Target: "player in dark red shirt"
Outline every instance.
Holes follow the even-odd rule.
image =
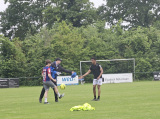
[[[44,93],[45,99],[44,105],[45,104],[49,104],[47,101],[48,92],[50,87],[53,89],[53,87],[56,93],[60,99],[64,96],[64,94],[60,95],[60,93],[58,91],[57,86],[50,80],[54,80],[52,81],[56,82],[56,80],[52,78],[51,73],[51,69],[49,68],[51,65],[51,60],[46,60],[46,66],[44,67],[42,71],[43,81],[43,86],[45,90],[45,95]]]
[[[92,71],[94,75],[93,84],[93,91],[94,97],[93,101],[99,101],[100,99],[100,91],[101,93],[100,87],[102,84],[102,78],[103,70],[100,64],[96,63],[96,59],[94,56],[92,59],[91,57],[92,65],[91,64],[90,68],[84,75],[79,77],[79,79],[81,79],[87,75]],[[98,92],[98,97],[96,100],[96,86],[97,84]]]

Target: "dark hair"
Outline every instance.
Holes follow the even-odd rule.
[[[62,59],[58,58],[57,57],[55,61],[62,61]]]
[[[48,59],[45,61],[46,65],[51,64],[51,60]]]
[[[95,59],[97,58],[93,57],[90,59],[97,60]]]

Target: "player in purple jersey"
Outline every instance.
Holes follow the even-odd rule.
[[[62,60],[63,59],[58,58],[57,57],[55,61],[51,63],[51,68],[50,66],[51,70],[51,74],[52,78],[56,79],[57,81],[57,76],[61,74],[61,72],[64,72],[72,74],[75,72],[73,71],[71,71],[64,68],[60,65]],[[45,91],[44,87],[43,87],[40,94],[39,101],[41,103],[42,103],[42,99],[44,95]],[[54,93],[55,97],[55,102],[59,102],[58,99],[58,97],[55,91],[54,90],[53,88]],[[55,82],[51,80],[56,86],[57,86],[57,82]]]
[[[52,81],[56,82],[56,80],[52,78],[51,73],[51,69],[49,68],[51,65],[51,60],[46,60],[46,65],[43,69],[42,71],[43,81],[43,86],[45,90],[45,95],[44,93],[45,99],[44,105],[45,104],[50,104],[47,102],[47,98],[49,89],[50,86],[53,90],[53,87],[56,93],[60,99],[64,96],[64,94],[60,95],[60,93],[58,91],[57,86],[50,80],[54,80]]]

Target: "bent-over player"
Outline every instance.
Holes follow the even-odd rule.
[[[101,93],[100,87],[102,84],[102,78],[103,70],[100,64],[96,63],[96,59],[94,56],[92,59],[91,57],[92,65],[91,64],[90,68],[84,75],[79,77],[79,79],[81,79],[86,76],[92,71],[94,75],[93,84],[93,91],[94,97],[93,101],[99,101],[100,99],[100,91]],[[98,92],[98,97],[96,100],[96,86],[97,84]]]
[[[72,74],[75,72],[73,71],[68,70],[64,68],[60,65],[60,64],[62,60],[63,59],[58,58],[57,57],[55,61],[51,63],[50,70],[51,68],[51,74],[52,78],[55,78],[53,79],[57,80],[57,75],[60,75],[62,71],[63,72],[64,72]],[[42,101],[42,99],[44,95],[45,91],[44,86],[41,91],[41,93],[39,99],[40,104]],[[54,89],[53,89],[55,97],[55,102],[59,102],[58,99],[57,95]],[[52,80],[51,80],[57,87],[57,81],[55,82]]]
[[[50,80],[54,80],[52,81],[56,82],[56,80],[52,78],[51,73],[51,69],[50,68],[51,64],[51,60],[46,60],[46,65],[43,69],[42,71],[43,81],[43,86],[45,90],[45,95],[44,93],[45,99],[44,104],[49,104],[47,100],[48,93],[50,86],[53,90],[53,87],[56,93],[60,99],[64,96],[64,94],[60,95],[60,93],[58,91],[57,86]]]

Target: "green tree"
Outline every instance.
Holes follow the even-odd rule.
[[[56,21],[58,20],[59,22],[64,21],[69,24],[69,23],[73,24],[74,27],[79,27],[88,25],[94,23],[97,17],[96,14],[96,10],[93,6],[93,3],[89,2],[89,0],[52,0],[52,4],[53,3],[51,6],[44,10],[44,20],[47,24],[47,27],[51,28]]]
[[[129,27],[135,27],[139,26],[148,27],[152,25],[155,21],[160,20],[159,12],[160,6],[160,1],[158,0],[106,0],[106,5],[103,5],[98,8],[97,12],[100,16],[101,21],[102,20],[105,20],[111,24],[112,25],[113,25],[120,19],[122,19],[124,21],[129,22],[128,28]]]
[[[74,27],[70,24],[71,25],[67,25],[64,21],[61,23],[56,23],[53,27],[53,28],[49,30],[45,28],[41,29],[41,31],[37,34],[33,36],[32,36],[28,34],[24,41],[22,41],[21,47],[22,51],[25,55],[26,59],[27,68],[25,69],[27,77],[31,77],[40,76],[42,68],[46,59],[51,59],[53,62],[57,56],[63,59],[62,64],[65,68],[76,71],[79,75],[79,62],[82,60],[90,60],[90,58],[94,56],[98,58],[99,59],[106,59],[112,56],[114,56],[114,51],[112,51],[111,47],[107,47],[105,46],[105,42],[100,39],[98,33],[98,29],[97,28],[92,26],[88,26],[87,28],[81,27],[80,28]]]
[[[22,52],[20,45],[17,41],[11,42],[9,39],[2,36],[0,36],[0,40],[2,43],[1,48],[0,50],[2,51],[1,56],[2,56],[1,59],[1,66],[0,68],[2,77],[8,78],[17,77],[25,76],[26,62],[25,56]]]
[[[120,39],[120,43],[119,41],[116,46],[120,52],[119,54],[125,58],[135,58],[136,60],[136,72],[149,72],[151,73],[141,74],[136,74],[136,78],[140,79],[150,79],[152,76],[152,72],[160,70],[159,51],[159,45],[160,47],[159,40],[159,31],[152,27],[149,28],[139,27],[138,28],[132,29],[129,30],[124,32],[119,38]]]
[[[159,30],[160,30],[160,21],[156,21],[155,23],[154,21],[153,27],[154,27]]]
[[[62,64],[65,68],[76,71],[79,75],[79,62],[83,60],[90,60],[91,57],[95,57],[102,60],[107,59],[113,59],[136,58],[136,72],[151,72],[156,71],[160,70],[160,51],[159,49],[160,45],[160,41],[159,30],[155,26],[150,28],[142,27],[133,28],[125,31],[121,26],[121,19],[117,24],[113,26],[109,29],[105,29],[105,23],[101,21],[85,27],[75,27],[71,24],[69,24],[64,21],[60,22],[56,22],[51,29],[45,28],[40,29],[39,33],[33,35],[28,33],[22,42],[19,38],[15,38],[11,41],[6,37],[0,35],[0,42],[2,42],[0,51],[2,51],[1,56],[0,69],[0,73],[4,77],[37,77],[41,76],[41,72],[44,65],[45,59],[51,59],[53,62],[57,56],[63,59]],[[121,73],[132,72],[133,67],[133,62],[101,62],[105,73]],[[136,79],[147,79],[153,77],[151,73],[149,74],[136,74]],[[87,64],[83,64],[82,69],[84,71],[88,70],[90,63],[85,63]],[[84,80],[91,81],[91,75]],[[26,79],[24,82],[22,80],[21,84],[25,84]],[[38,84],[35,80],[34,85]],[[36,81],[40,81],[41,79]]]
[[[33,35],[44,25],[42,13],[43,10],[47,8],[46,7],[50,6],[51,3],[50,0],[29,0],[25,1],[19,0],[5,0],[5,2],[9,2],[9,6],[8,7],[4,12],[0,12],[1,18],[0,20],[1,24],[0,23],[1,30],[0,32],[4,34],[4,36],[9,38],[12,39],[15,37],[19,37],[20,40],[24,40],[25,37],[28,32]]]

